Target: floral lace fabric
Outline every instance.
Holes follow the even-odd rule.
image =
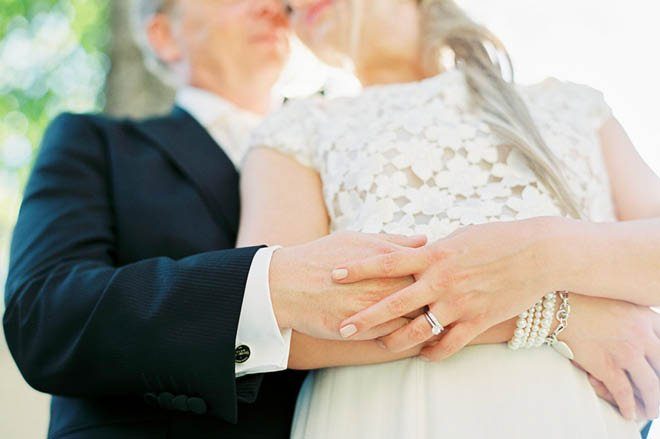
[[[254,134],[252,146],[275,149],[318,171],[323,181],[324,198],[333,230],[349,230],[373,233],[426,234],[432,240],[439,239],[464,226],[495,221],[508,221],[540,216],[555,216],[564,214],[556,201],[531,170],[523,156],[503,143],[489,128],[471,101],[463,73],[457,69],[420,82],[369,87],[357,97],[328,100],[305,100],[291,103],[268,118]],[[615,219],[608,179],[597,135],[598,128],[612,115],[600,93],[588,87],[551,79],[537,85],[518,88],[546,142],[560,160],[568,185],[592,221],[610,221]]]

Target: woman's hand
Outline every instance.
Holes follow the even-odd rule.
[[[367,279],[397,277],[413,274],[416,278],[415,284],[386,298],[342,322],[343,333],[356,336],[377,326],[430,304],[430,308],[446,330],[436,344],[423,350],[422,355],[431,360],[438,361],[453,355],[486,330],[521,313],[550,291],[551,280],[558,275],[550,262],[550,251],[555,232],[560,230],[564,220],[560,218],[538,218],[524,221],[493,223],[468,227],[457,232],[447,238],[422,248],[406,250],[351,263],[334,271],[332,276],[337,282],[352,283]],[[426,341],[432,337],[431,327],[423,315],[381,341],[392,351],[402,351]]]
[[[637,416],[642,418],[651,419],[657,418],[660,403],[660,315],[648,308],[631,304],[626,302],[575,295],[571,295],[571,313],[567,328],[559,338],[570,346],[575,355],[574,363],[589,373],[592,385],[600,397],[618,406],[623,416],[632,420]]]

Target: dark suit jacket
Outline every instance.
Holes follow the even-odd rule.
[[[27,382],[37,390],[53,394],[49,438],[171,437],[288,438],[295,398],[304,374],[289,371],[235,379],[235,339],[246,279],[256,248],[234,249],[239,217],[238,174],[228,157],[192,117],[176,107],[170,116],[143,121],[113,120],[101,116],[64,114],[56,119],[48,130],[26,191],[13,239],[3,323],[9,348]]]

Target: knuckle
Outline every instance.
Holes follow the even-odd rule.
[[[650,332],[647,324],[639,319],[634,320],[636,321],[631,322],[628,328],[629,335],[628,340],[631,342],[637,342],[648,338]]]
[[[383,337],[379,339],[379,340],[387,351],[393,352],[395,347],[396,343],[395,337],[392,335],[384,337]]]
[[[380,263],[380,268],[382,272],[386,275],[392,274],[395,270],[397,266],[397,257],[395,253],[388,253],[381,256]]]
[[[394,244],[386,242],[381,241],[377,243],[375,250],[375,252],[379,255],[387,255],[392,253],[396,251],[398,249],[397,248]]]
[[[369,289],[361,293],[357,301],[357,308],[356,312],[363,309],[367,308],[377,303],[384,298],[383,289],[376,286],[376,289]]]
[[[632,398],[632,391],[631,387],[621,380],[617,380],[610,385],[610,391],[614,397],[618,400],[625,401]]]
[[[450,252],[445,248],[437,244],[435,245],[427,246],[426,254],[429,259],[429,263],[434,263],[445,260],[450,256]]]
[[[331,316],[325,313],[322,313],[321,317],[322,321],[321,320],[322,325],[326,330],[339,333],[339,323]]]
[[[475,326],[480,327],[482,326],[488,321],[489,317],[487,310],[482,309],[478,311],[477,311],[473,317],[472,320]]]
[[[612,380],[616,379],[615,371],[619,370],[618,363],[614,356],[609,354],[605,354],[604,357],[603,362],[604,366],[607,371],[607,372],[611,377]]]
[[[451,274],[447,272],[443,273],[436,274],[430,282],[430,287],[432,291],[436,293],[440,293],[452,290],[453,280]]]
[[[387,300],[386,305],[387,311],[392,315],[399,316],[404,314],[405,308],[405,302],[402,298],[398,297],[391,297]]]
[[[398,353],[402,351],[406,348],[401,341],[393,340],[392,341],[386,342],[385,345],[386,350],[392,353]]]
[[[426,340],[429,336],[427,329],[420,325],[411,325],[411,326],[408,332],[408,336],[411,341],[416,342],[420,342]]]
[[[442,339],[438,346],[444,355],[444,356],[448,356],[452,355],[460,350],[461,342],[459,336],[455,335],[454,336],[446,337]]]
[[[617,352],[617,359],[618,363],[625,366],[629,366],[638,362],[641,356],[643,356],[639,348],[636,347],[633,343],[629,342],[622,343]]]
[[[435,346],[424,353],[424,355],[429,361],[434,362],[438,362],[441,354],[439,350],[439,345],[435,345]]]
[[[370,321],[363,317],[356,317],[352,322],[352,324],[359,330],[357,331],[361,333],[371,329],[374,325],[372,325]]]
[[[450,294],[446,299],[450,308],[454,309],[459,315],[463,315],[465,311],[469,309],[473,303],[472,302],[473,297],[469,294]]]

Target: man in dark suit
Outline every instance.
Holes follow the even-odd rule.
[[[393,251],[401,245],[419,245],[419,240],[354,234],[332,236],[304,246],[281,249],[261,247],[234,249],[239,217],[238,171],[249,131],[271,107],[270,92],[288,55],[287,18],[279,0],[221,1],[140,0],[138,25],[145,30],[145,45],[153,61],[179,84],[178,104],[168,116],[143,121],[116,120],[94,115],[62,115],[48,129],[26,191],[13,240],[3,323],[9,347],[28,384],[52,396],[49,438],[152,438],[171,437],[288,438],[295,400],[304,373],[286,370],[292,327],[281,328],[277,321],[295,321],[294,304],[305,296],[291,293],[323,291],[322,305],[305,315],[305,327],[316,334],[329,331],[327,314],[350,316],[350,301],[335,299],[347,290],[330,282],[328,273],[343,259]],[[352,297],[374,295],[373,286],[351,286]]]

